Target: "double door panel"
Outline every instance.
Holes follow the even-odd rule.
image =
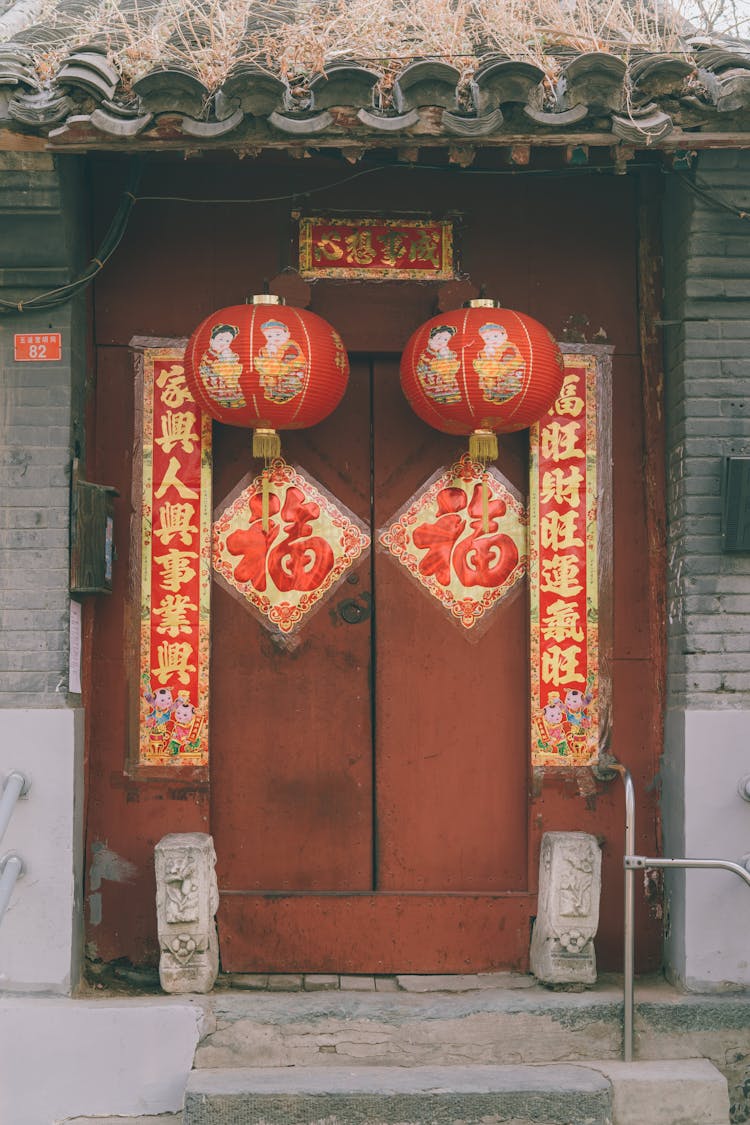
[[[335,415],[313,430],[284,435],[284,452],[371,527],[373,550],[302,627],[296,648],[284,648],[224,590],[214,586],[212,613],[212,830],[216,842],[221,900],[219,923],[223,967],[233,971],[464,971],[525,962],[531,899],[527,892],[528,614],[526,591],[502,606],[481,638],[471,642],[438,602],[426,595],[392,557],[377,549],[377,533],[429,477],[461,453],[461,442],[428,429],[412,413],[400,391],[397,360],[363,358],[354,363],[348,393]],[[227,495],[249,468],[248,435],[222,427],[214,434],[215,501]],[[520,491],[526,492],[526,434],[502,442],[500,468]]]

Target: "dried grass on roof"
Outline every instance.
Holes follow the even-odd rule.
[[[13,38],[33,52],[41,79],[52,78],[62,58],[71,50],[93,44],[105,49],[126,86],[155,67],[183,67],[197,76],[211,92],[219,87],[236,64],[251,65],[295,83],[304,83],[333,64],[352,59],[379,72],[387,89],[388,78],[412,59],[439,58],[454,65],[468,78],[484,54],[497,53],[539,65],[551,81],[569,55],[589,51],[608,51],[625,58],[642,51],[686,54],[685,38],[697,25],[685,23],[686,4],[663,5],[660,0],[39,0],[34,28]],[[715,4],[730,4],[733,0],[711,0]]]

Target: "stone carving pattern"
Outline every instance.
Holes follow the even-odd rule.
[[[601,854],[596,838],[584,833],[545,833],[541,850],[538,912],[532,937],[531,954],[531,971],[543,982],[558,986],[579,987],[595,982],[596,973],[593,941],[598,925],[601,861]]]
[[[211,836],[200,833],[169,834],[157,844],[155,855],[157,887],[157,912],[160,949],[160,980],[165,991],[178,993],[211,991],[218,972],[218,942],[214,918],[218,905],[218,890],[215,872],[216,857]]]

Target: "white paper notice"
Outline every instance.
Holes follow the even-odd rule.
[[[81,638],[82,634],[81,619],[81,603],[71,599],[70,604],[69,633],[69,682],[68,689],[70,693],[81,694]]]

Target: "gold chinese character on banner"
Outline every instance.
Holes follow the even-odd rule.
[[[578,376],[575,371],[568,371],[565,375],[561,391],[554,406],[554,412],[559,415],[567,415],[575,418],[581,415],[585,407],[585,401],[577,394],[578,384]]]
[[[545,641],[583,640],[584,636],[581,626],[581,616],[575,602],[569,602],[562,600],[557,600],[549,605],[541,624],[542,635]]]
[[[187,401],[192,401],[192,396],[187,386],[183,366],[175,365],[159,373],[155,381],[157,386],[161,391],[161,399],[164,404],[171,409],[179,408]]]
[[[188,684],[190,680],[189,672],[196,672],[196,666],[188,661],[193,654],[192,646],[186,642],[165,642],[160,643],[157,652],[158,667],[152,669],[154,677],[163,685],[175,674],[181,684]]]
[[[160,580],[165,590],[177,592],[181,586],[189,582],[196,576],[196,572],[190,565],[193,561],[197,562],[197,556],[193,553],[188,553],[172,547],[166,554],[154,556],[154,560],[159,566],[161,571]]]
[[[356,231],[350,235],[346,236],[345,241],[348,260],[360,265],[369,265],[376,259],[378,253],[372,242],[372,231]]]
[[[156,629],[157,633],[175,637],[182,633],[189,633],[193,626],[187,614],[189,610],[196,611],[198,606],[190,602],[188,596],[176,594],[166,594],[158,606],[153,608],[153,615],[161,618],[162,622]]]
[[[569,549],[576,546],[584,546],[583,540],[576,534],[577,528],[577,513],[573,511],[562,513],[553,511],[544,515],[541,521],[541,538],[542,546],[556,551]]]
[[[179,479],[179,470],[181,466],[178,458],[173,456],[170,460],[159,487],[155,492],[154,496],[159,499],[163,497],[169,488],[174,488],[182,499],[198,499],[198,492],[186,485]]]
[[[153,530],[153,535],[160,540],[163,546],[167,545],[178,535],[184,545],[189,545],[192,541],[193,534],[198,532],[198,527],[191,523],[191,519],[195,516],[195,510],[192,504],[172,504],[168,500],[159,509],[159,516],[160,528]]]
[[[409,250],[409,260],[413,262],[418,260],[429,261],[438,269],[440,262],[440,237],[438,231],[429,231],[423,230],[412,243]]]
[[[575,597],[584,589],[580,581],[581,563],[575,555],[565,555],[561,556],[556,554],[547,559],[541,559],[542,571],[541,591],[555,593],[562,597]]]
[[[157,445],[161,446],[165,453],[170,453],[174,447],[179,444],[185,453],[191,453],[200,438],[194,429],[195,415],[187,412],[176,413],[170,411],[161,418],[162,437],[155,439]]]
[[[548,470],[543,473],[540,494],[541,502],[546,503],[566,504],[577,509],[580,505],[581,487],[584,483],[584,477],[577,466],[572,466],[567,472],[563,469]]]
[[[557,685],[574,682],[581,678],[581,673],[578,668],[578,657],[582,649],[577,645],[571,645],[564,649],[557,645],[553,645],[542,653],[541,675],[544,682]]]
[[[576,422],[564,424],[552,422],[543,428],[541,438],[541,446],[542,456],[556,462],[573,458],[583,457],[585,454],[583,449],[578,446],[580,425]]]
[[[340,260],[344,255],[344,249],[340,244],[341,234],[331,231],[327,231],[320,234],[314,248],[314,255],[317,260],[324,259],[331,261]]]

